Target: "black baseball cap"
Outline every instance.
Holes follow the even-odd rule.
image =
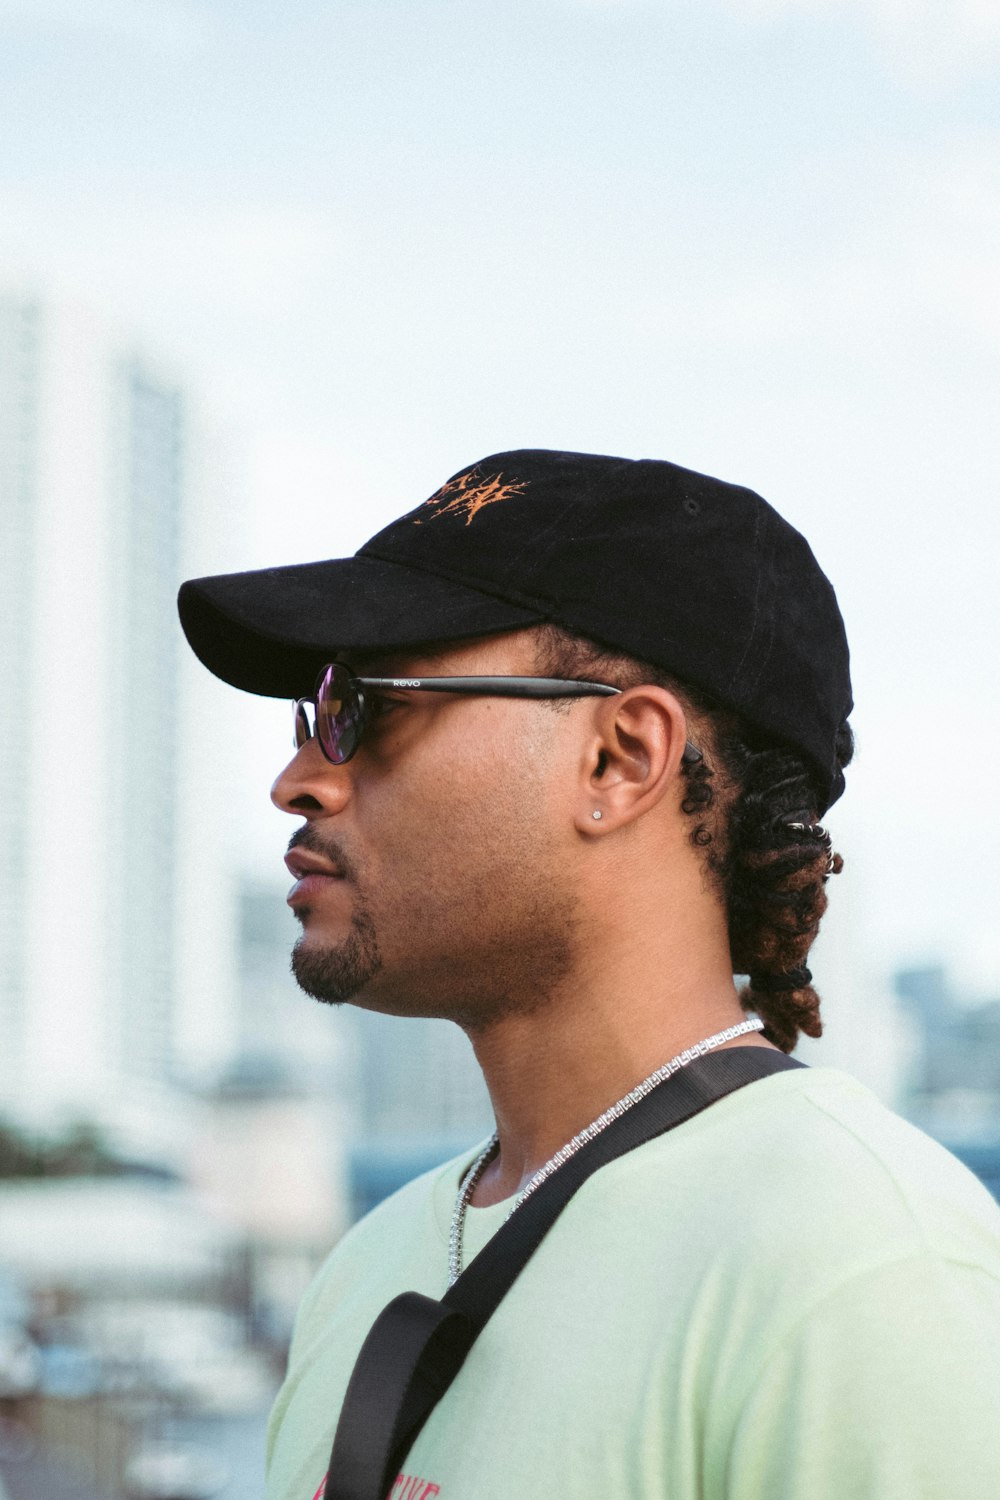
[[[340,652],[397,650],[419,643],[474,637],[550,622],[662,669],[735,711],[758,732],[801,753],[813,772],[821,815],[843,790],[835,741],[852,707],[847,640],[836,597],[805,539],[755,492],[669,463],[547,450],[515,450],[490,456],[458,472],[429,498],[366,542],[354,557],[202,578],[183,583],[179,597],[180,619],[188,641],[203,664],[228,684],[259,695],[294,698],[311,692],[320,669]]]

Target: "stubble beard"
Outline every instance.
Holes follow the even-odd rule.
[[[301,989],[315,999],[331,1005],[343,1003],[357,996],[380,972],[383,965],[373,918],[367,906],[362,902],[355,907],[348,937],[338,945],[315,949],[309,946],[303,933],[292,948],[291,970]],[[309,908],[302,912],[302,920],[308,920]]]

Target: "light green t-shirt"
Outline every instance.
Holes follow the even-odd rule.
[[[753,1083],[592,1175],[573,1197],[478,1339],[457,1378],[423,1427],[391,1492],[392,1500],[609,1500],[997,1500],[1000,1495],[1000,1209],[979,1182],[945,1150],[882,1106],[861,1084],[834,1069],[790,1071]],[[311,1500],[321,1490],[340,1404],[360,1345],[381,1308],[405,1289],[440,1297],[446,1288],[448,1229],[456,1188],[474,1150],[408,1185],[354,1227],[332,1252],[304,1299],[270,1430],[267,1500]],[[466,1263],[505,1220],[506,1203],[467,1214]]]

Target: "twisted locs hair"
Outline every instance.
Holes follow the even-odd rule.
[[[817,796],[807,764],[797,752],[765,738],[705,694],[655,668],[549,624],[537,629],[538,671],[547,676],[595,679],[625,688],[647,682],[665,687],[681,701],[692,725],[703,758],[681,767],[685,782],[682,811],[692,819],[691,842],[705,853],[706,867],[725,905],[734,974],[748,976],[738,995],[745,1010],[756,1012],[765,1023],[763,1035],[785,1052],[792,1052],[800,1035],[821,1036],[820,1000],[805,962],[828,903],[825,887],[829,875],[841,872],[843,860],[832,848],[830,835],[817,821]],[[838,765],[843,770],[853,757],[854,735],[845,720],[835,743]]]

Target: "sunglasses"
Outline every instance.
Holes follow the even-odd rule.
[[[416,691],[532,699],[617,695],[623,690],[613,686],[584,680],[515,676],[460,676],[405,678],[355,676],[344,663],[332,662],[321,671],[314,696],[297,699],[294,704],[294,744],[300,750],[315,734],[324,757],[333,764],[345,764],[356,752],[371,721],[370,701],[365,692],[376,698],[379,692]],[[702,759],[701,752],[688,743],[683,757],[688,763]]]

